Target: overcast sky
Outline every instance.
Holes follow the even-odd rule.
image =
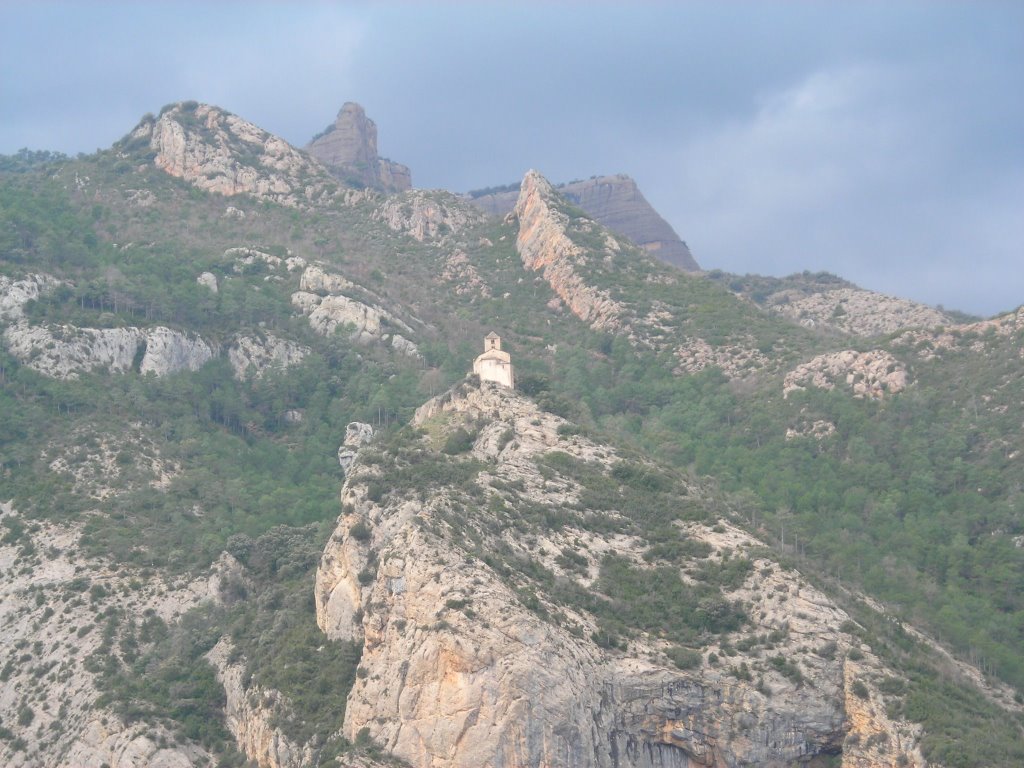
[[[419,3],[97,2],[0,2],[0,154],[26,147],[75,153],[109,147],[142,117],[169,102],[190,98],[219,105],[300,146],[331,121],[344,101],[358,101],[378,124],[380,153],[411,166],[414,185],[461,191],[513,181],[533,167],[556,182],[621,171],[633,175],[648,199],[688,243],[703,268],[777,275],[825,269],[873,289],[986,315],[1024,304],[1024,3],[1012,2]]]

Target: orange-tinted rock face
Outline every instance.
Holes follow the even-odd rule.
[[[307,151],[330,169],[332,173],[343,180],[387,192],[405,191],[411,187],[411,175],[408,167],[377,156],[377,127],[373,120],[369,119],[360,105],[348,101],[339,112],[335,122],[322,134],[310,142],[306,147]]]
[[[575,315],[595,329],[614,329],[619,327],[623,308],[604,291],[589,285],[577,274],[576,268],[585,257],[583,249],[573,243],[565,232],[566,218],[550,204],[555,194],[548,182],[538,173],[530,171],[525,176],[515,210],[520,226],[517,242],[517,248],[526,267],[534,271],[543,271],[543,276]]]
[[[480,766],[571,768],[717,768],[738,765],[782,766],[838,754],[851,727],[846,710],[850,680],[843,661],[851,640],[838,629],[849,617],[796,574],[758,555],[760,543],[731,525],[689,525],[684,535],[705,542],[718,558],[725,552],[755,557],[749,576],[733,596],[749,606],[752,625],[742,633],[780,638],[772,650],[803,670],[801,683],[784,677],[756,652],[745,658],[719,644],[708,646],[726,661],[701,663],[685,673],[663,659],[658,638],[634,637],[627,651],[603,649],[591,640],[595,626],[582,611],[563,603],[560,617],[526,607],[517,581],[505,579],[467,545],[467,530],[483,537],[485,551],[529,552],[559,577],[585,588],[589,577],[560,571],[554,558],[564,541],[578,539],[595,563],[607,552],[639,558],[644,547],[631,536],[590,531],[569,524],[562,532],[496,526],[487,503],[472,503],[455,487],[434,487],[370,498],[369,485],[387,479],[391,464],[377,455],[373,461],[353,463],[342,493],[343,514],[323,553],[316,584],[317,622],[330,638],[364,641],[359,674],[347,701],[344,734],[352,739],[364,728],[384,748],[418,768],[476,768]],[[510,389],[483,383],[436,397],[417,410],[412,423],[423,431],[417,450],[429,450],[460,424],[482,424],[469,455],[486,466],[490,486],[517,487],[516,498],[571,509],[582,498],[562,476],[542,477],[536,459],[555,451],[609,467],[621,460],[612,448],[559,429],[565,422]],[[921,765],[915,746],[919,731],[905,723],[886,722],[875,713],[865,729],[878,745],[886,737],[894,760],[906,753],[909,766]],[[857,676],[868,684],[882,673],[879,663],[865,647]],[[735,677],[728,670],[742,661],[753,666],[760,681]],[[846,750],[862,761],[842,764],[862,768],[871,756],[851,742]],[[462,530],[447,523],[456,508]]]
[[[634,180],[626,174],[610,175],[556,186],[556,191],[583,211],[596,222],[625,237],[659,260],[687,271],[694,271],[700,269],[686,244],[644,197]],[[505,190],[474,197],[470,202],[493,215],[504,216],[515,207],[519,192],[515,190]]]

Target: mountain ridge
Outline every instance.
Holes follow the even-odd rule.
[[[182,103],[149,120],[110,151],[0,178],[0,473],[10,496],[0,518],[0,563],[18,584],[3,604],[25,629],[1,642],[0,755],[13,766],[58,764],[76,739],[116,768],[159,757],[170,765],[378,765],[389,750],[418,765],[455,754],[471,760],[518,739],[515,721],[595,755],[633,765],[805,759],[813,765],[999,765],[1019,765],[1022,720],[1013,624],[1021,614],[1016,475],[1020,459],[1021,320],[1018,312],[963,326],[897,307],[887,327],[854,322],[874,311],[839,282],[692,274],[661,263],[566,200],[538,173],[523,180],[517,213],[499,220],[442,191],[345,189],[316,162],[218,108]],[[494,714],[520,706],[486,680],[494,669],[522,669],[533,636],[584,666],[566,672],[579,701],[531,721]],[[208,360],[158,375],[72,355],[62,344],[110,331],[133,338],[161,329],[209,344]],[[37,733],[70,679],[48,648],[87,649],[88,697],[78,697],[66,733]],[[491,329],[513,354],[520,394],[480,388],[464,374]],[[921,626],[985,677],[1017,684],[980,690],[913,635]],[[147,624],[145,611],[166,589],[209,595],[184,612]],[[823,714],[778,732],[771,714],[802,700]],[[27,351],[7,340],[27,328],[48,332],[52,341]],[[521,646],[492,634],[507,623],[528,628]],[[438,725],[430,737],[416,736],[403,711]],[[427,554],[404,558],[392,528]],[[719,694],[744,706],[726,713],[705,705]],[[50,360],[75,362],[77,378],[60,379]],[[114,733],[130,734],[133,750],[103,746]],[[827,298],[788,317],[783,308],[821,294]],[[489,657],[468,653],[484,637]],[[545,757],[531,736],[525,753]],[[439,664],[420,664],[429,645]]]
[[[688,271],[695,271],[700,269],[687,246],[664,219],[647,202],[633,179],[623,173],[610,176],[595,176],[588,180],[555,185],[557,191],[603,225],[620,234],[664,262]],[[494,215],[504,216],[513,210],[519,195],[519,185],[508,185],[496,192],[470,193],[466,196],[473,204]]]

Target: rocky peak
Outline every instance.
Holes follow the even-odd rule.
[[[366,116],[364,109],[357,103],[345,102],[335,120],[324,132],[313,138],[306,148],[309,153],[329,168],[332,173],[341,180],[387,192],[403,191],[411,188],[411,175],[408,167],[380,157],[377,148],[377,128],[375,122]]]
[[[117,147],[120,151],[148,148],[154,165],[169,174],[182,179],[203,190],[228,196],[246,194],[296,208],[321,200],[329,195],[334,184],[323,168],[280,138],[239,117],[214,106],[187,101],[165,107],[157,118],[147,115]]]
[[[577,266],[586,259],[584,251],[570,239],[566,232],[568,217],[560,209],[560,199],[548,181],[536,171],[530,169],[524,177],[514,212],[520,223],[516,246],[527,269],[540,271],[558,295],[579,318],[596,329],[613,329],[619,326],[623,307],[612,299],[607,292],[587,284],[577,272]]]
[[[590,179],[554,186],[555,190],[597,222],[641,247],[657,259],[687,271],[694,271],[700,269],[686,244],[645,198],[632,178],[624,173],[607,176],[595,176]],[[503,188],[495,192],[471,196],[471,203],[493,215],[504,216],[516,206],[519,190]]]

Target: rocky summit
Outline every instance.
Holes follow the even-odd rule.
[[[1024,308],[985,320],[872,292],[824,272],[775,277],[698,271],[684,245],[624,175],[554,186],[538,171],[474,199],[442,190],[411,189],[408,170],[377,156],[376,127],[354,103],[304,151],[218,106],[180,101],[146,117],[110,149],[77,158],[28,153],[0,160],[0,766],[140,768],[783,768],[1018,768],[1024,764],[1024,527],[1020,478],[1024,469]],[[496,381],[473,361],[494,338],[515,373]]]
[[[699,267],[688,246],[647,201],[632,178],[624,174],[610,175],[556,185],[557,192],[602,225],[623,236],[661,261],[688,271],[697,271]],[[516,189],[471,195],[473,204],[494,215],[505,215],[514,208],[519,194]]]
[[[352,102],[345,102],[333,123],[307,145],[306,150],[326,166],[341,180],[386,192],[399,192],[411,188],[411,175],[408,167],[379,156],[377,145],[377,127],[373,120],[369,119],[360,105]]]

